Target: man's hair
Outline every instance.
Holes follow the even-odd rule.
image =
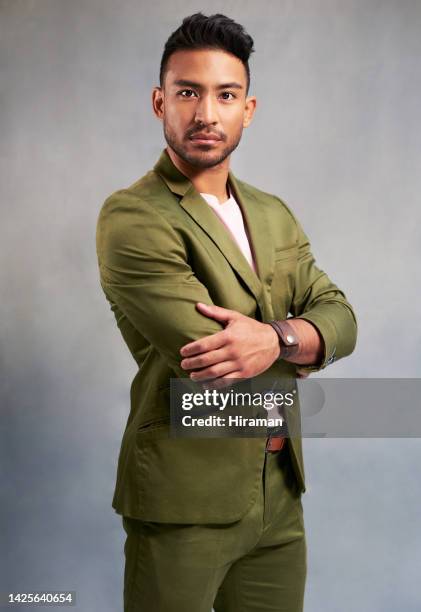
[[[250,73],[248,61],[251,53],[254,52],[253,46],[254,42],[251,36],[246,32],[242,26],[223,14],[215,14],[208,17],[199,12],[183,19],[182,25],[171,34],[166,43],[161,61],[159,78],[161,87],[163,86],[169,57],[175,52],[179,50],[219,49],[232,54],[241,60],[246,71],[247,79],[246,96],[250,87]]]

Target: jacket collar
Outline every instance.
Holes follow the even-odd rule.
[[[181,197],[179,204],[207,234],[220,250],[233,268],[241,278],[255,297],[263,313],[263,305],[264,299],[262,283],[266,286],[270,285],[272,279],[274,263],[270,229],[268,220],[257,199],[247,190],[242,189],[239,183],[231,171],[228,172],[228,180],[231,191],[242,211],[255,259],[257,270],[257,275],[253,270],[229,232],[225,229],[221,232],[221,221],[196,189],[193,184],[174,164],[164,148],[153,169],[164,181],[171,191]]]

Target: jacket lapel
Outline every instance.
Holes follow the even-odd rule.
[[[241,209],[246,227],[257,268],[257,272],[260,282],[264,285],[270,286],[272,280],[274,269],[274,252],[269,222],[264,210],[262,206],[254,195],[240,187],[239,183],[231,171],[229,170],[228,179],[235,198]]]
[[[257,200],[249,193],[243,192],[233,174],[229,171],[228,180],[234,196],[242,211],[249,237],[256,264],[258,276],[256,275],[228,230],[223,226],[221,221],[187,177],[180,172],[164,149],[154,169],[163,179],[172,192],[180,196],[179,204],[203,230],[215,244],[255,297],[261,309],[263,308],[262,297],[263,290],[262,283],[270,283],[273,272],[273,252],[268,222]]]

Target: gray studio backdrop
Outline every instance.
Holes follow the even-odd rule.
[[[0,0],[0,65],[2,253],[1,278],[1,547],[0,590],[76,589],[78,610],[110,612],[121,610],[124,532],[111,504],[119,446],[129,407],[129,385],[136,370],[100,288],[95,254],[95,223],[103,200],[113,191],[133,182],[153,166],[165,144],[161,125],[151,113],[151,90],[158,82],[159,62],[165,40],[185,16],[202,9],[205,14],[222,12],[244,24],[254,38],[256,51],[251,58],[251,93],[259,98],[255,119],[232,158],[232,170],[240,178],[281,197],[294,209],[311,239],[317,262],[344,289],[358,316],[359,338],[355,353],[322,373],[329,377],[420,377],[419,297],[421,160],[419,103],[420,97],[421,5],[420,1],[330,0],[204,2],[120,0]],[[421,607],[419,569],[421,563],[419,467],[421,463],[420,439],[304,439],[308,489],[303,498],[308,539],[309,569],[306,595],[306,612],[361,612],[418,611]]]

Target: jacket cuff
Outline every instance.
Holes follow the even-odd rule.
[[[334,326],[331,321],[318,313],[313,313],[309,312],[294,318],[305,320],[313,324],[319,332],[324,342],[324,354],[322,360],[319,364],[311,365],[307,365],[299,364],[297,367],[301,370],[309,372],[316,372],[321,370],[335,361],[336,355],[337,334]]]

